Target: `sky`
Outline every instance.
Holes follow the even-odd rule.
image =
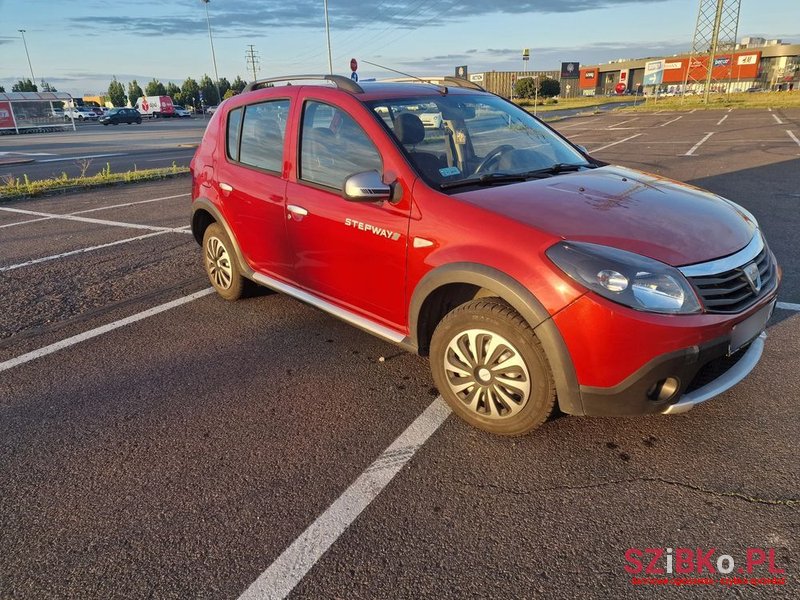
[[[34,76],[74,95],[105,93],[113,75],[125,85],[134,78],[143,86],[152,79],[180,84],[185,78],[214,74],[205,10],[209,13],[219,77],[251,79],[245,56],[251,43],[259,57],[259,78],[291,74],[328,72],[323,0],[210,0],[207,5],[201,0],[136,0],[129,2],[90,0],[0,0],[0,84],[10,91],[12,83],[31,75],[19,29],[24,29]],[[349,74],[350,58],[361,60],[360,77],[387,77],[393,74],[367,65],[365,60],[419,76],[452,74],[456,65],[468,65],[470,73],[494,70],[523,70],[522,48],[531,48],[530,70],[558,69],[562,61],[579,61],[586,66],[623,58],[638,58],[679,53],[689,50],[700,0],[371,0],[328,0],[334,73]],[[738,36],[758,36],[800,43],[800,0],[742,0]]]

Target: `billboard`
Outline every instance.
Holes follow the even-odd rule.
[[[650,61],[645,64],[645,67],[643,83],[645,85],[658,85],[662,84],[666,60],[657,60],[655,61]]]
[[[475,73],[469,75],[469,81],[477,83],[483,83],[485,78],[484,73]]]
[[[15,123],[12,114],[11,110],[11,106],[9,102],[0,102],[0,129],[7,128],[15,128]]]
[[[561,79],[578,78],[580,75],[579,62],[573,62],[561,62]]]
[[[456,78],[467,79],[468,77],[468,66],[466,65],[461,65],[463,66],[459,66],[455,67],[455,76]]]

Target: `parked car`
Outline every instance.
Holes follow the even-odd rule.
[[[65,121],[69,121],[72,119],[82,121],[97,121],[100,116],[88,107],[84,106],[78,106],[76,107],[64,109],[64,117]]]
[[[222,299],[238,300],[253,282],[290,295],[410,351],[429,356],[434,383],[454,412],[469,423],[496,434],[519,435],[543,425],[556,406],[567,414],[604,416],[684,412],[732,387],[747,376],[763,354],[766,324],[775,306],[782,273],[755,218],[747,210],[715,194],[637,170],[610,165],[591,156],[518,107],[467,82],[448,82],[446,88],[415,83],[355,83],[345,77],[320,75],[333,86],[309,84],[260,88],[258,81],[221,105],[209,122],[190,167],[192,175],[192,228],[209,280]],[[433,102],[453,130],[451,136],[430,135],[411,107]]]
[[[444,124],[441,112],[426,112],[421,113],[418,115],[423,125],[427,129],[442,129]]]
[[[174,111],[174,116],[181,118],[191,118],[191,112],[181,105],[173,105]]]
[[[140,113],[134,108],[111,108],[108,113],[99,118],[99,122],[105,125],[117,125],[121,123],[134,124],[132,123],[141,124],[142,122],[142,118]]]

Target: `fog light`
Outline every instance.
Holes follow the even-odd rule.
[[[668,377],[653,384],[647,392],[647,396],[651,401],[658,402],[664,402],[674,398],[678,391],[680,384],[679,380],[673,377]]]

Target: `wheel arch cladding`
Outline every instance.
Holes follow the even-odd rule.
[[[527,288],[507,274],[487,265],[461,262],[438,267],[425,275],[415,288],[409,306],[409,333],[412,343],[422,355],[427,353],[432,333],[438,323],[449,310],[480,295],[485,295],[489,292],[505,301],[517,311],[533,328],[546,354],[556,386],[559,409],[566,413],[576,415],[584,414],[577,377],[566,345],[550,314]]]
[[[199,198],[193,202],[192,229],[193,237],[202,246],[205,230],[213,223],[217,223],[222,226],[231,241],[236,258],[242,275],[249,279],[252,278],[253,271],[245,260],[240,248],[236,237],[222,214],[212,202],[204,198]]]

